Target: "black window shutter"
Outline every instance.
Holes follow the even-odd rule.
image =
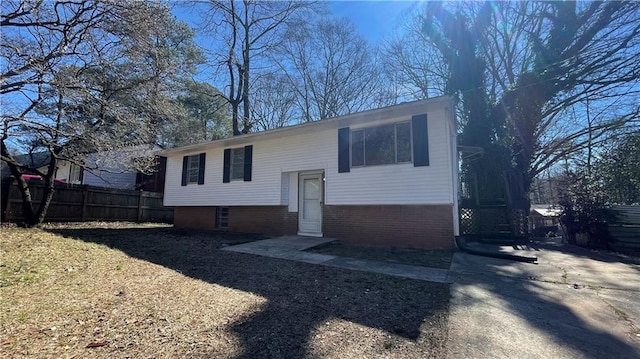
[[[224,151],[223,172],[223,183],[227,183],[230,182],[230,167],[231,153],[231,149],[225,149]]]
[[[206,153],[201,153],[199,156],[199,167],[198,180],[198,184],[200,185],[204,184],[205,165],[206,157]]]
[[[350,131],[349,127],[347,127],[338,129],[338,173],[350,172]]]
[[[244,147],[244,181],[251,181],[252,177],[252,151],[253,147],[252,145],[248,145]]]
[[[429,166],[428,132],[427,114],[422,114],[420,115],[416,115],[412,117],[413,158],[414,167],[423,166]]]
[[[187,171],[188,163],[188,156],[183,156],[182,175],[182,179],[181,186],[185,186],[187,185],[188,177]]]

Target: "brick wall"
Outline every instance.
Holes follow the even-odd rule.
[[[324,205],[323,210],[323,236],[356,244],[431,249],[454,249],[452,205],[390,205],[336,206]],[[237,206],[229,208],[229,225],[228,230],[233,232],[258,233],[270,235],[291,235],[297,233],[298,213],[289,213],[286,206]],[[216,207],[176,207],[174,222],[176,227],[207,229],[215,229],[216,217]]]
[[[297,233],[297,225],[298,213],[292,213],[288,212],[287,206],[237,206],[235,207],[229,207],[229,231],[251,233],[258,233],[270,235],[291,235]]]
[[[215,229],[216,221],[216,207],[175,207],[174,212],[174,227],[211,230]]]
[[[450,249],[454,248],[452,205],[394,205],[338,206],[324,205],[323,210],[323,235],[356,244],[431,249]]]

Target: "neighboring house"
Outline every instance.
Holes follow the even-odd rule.
[[[456,126],[451,98],[439,97],[299,125],[167,150],[162,153],[167,159],[164,206],[175,206],[174,224],[178,227],[185,227],[283,235],[294,234],[330,237],[361,244],[424,248],[454,248],[454,235],[458,235],[458,171],[456,141]]]
[[[559,226],[559,219],[563,211],[562,207],[557,205],[545,204],[531,204],[530,211],[529,220],[531,232],[535,237],[542,237],[547,235],[550,233],[557,233]]]
[[[132,146],[132,147],[109,151],[91,153],[87,155],[85,161],[87,170],[85,172],[83,180],[83,184],[94,186],[121,189],[138,189],[156,192],[162,192],[164,188],[164,167],[165,161],[162,157],[158,158],[158,166],[155,175],[146,175],[132,168],[132,164],[140,157],[154,157],[159,150],[159,147],[141,146]]]
[[[81,166],[65,161],[61,161],[56,168],[56,171],[53,178],[62,180],[66,183],[73,184],[79,184],[83,183],[83,178],[84,170]]]
[[[54,173],[54,178],[57,182],[61,182],[73,184],[81,184],[83,179],[83,168],[70,162],[61,160],[57,163],[55,172]],[[38,152],[35,153],[19,155],[15,156],[15,160],[19,162],[35,168],[42,172],[46,172],[49,161],[49,154],[46,152]],[[3,179],[11,177],[11,173],[7,165],[4,161],[0,161],[0,172]],[[28,173],[26,178],[33,178],[35,173]]]
[[[81,184],[109,188],[139,190],[155,192],[162,192],[164,188],[164,171],[166,159],[158,156],[158,164],[156,170],[153,174],[145,174],[130,168],[130,163],[141,156],[153,156],[160,149],[138,146],[127,149],[116,151],[93,153],[88,154],[85,158],[86,170],[82,167],[67,161],[58,161],[54,175],[55,181],[71,184]],[[34,153],[16,156],[16,160],[21,163],[25,163],[44,172],[49,161],[49,155],[45,152]],[[8,166],[2,161],[1,173],[3,179],[11,176]],[[37,177],[25,175],[27,179],[33,179]]]
[[[91,153],[86,156],[86,162],[87,170],[84,177],[83,184],[100,187],[123,189],[135,189],[137,172],[128,167],[135,155],[134,151],[106,151],[104,152]]]

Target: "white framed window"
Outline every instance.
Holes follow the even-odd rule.
[[[191,155],[193,156],[188,156],[187,165],[187,183],[198,183],[199,177],[199,169],[200,171],[199,164],[199,155]]]
[[[245,151],[244,147],[239,148],[231,149],[230,164],[230,178],[233,182],[233,180],[243,180],[244,178]]]
[[[412,143],[411,122],[402,122],[398,123],[351,130],[351,167],[360,167],[412,162]]]
[[[80,184],[82,180],[82,167],[72,163],[73,164],[70,164],[69,174],[68,183],[75,184]]]

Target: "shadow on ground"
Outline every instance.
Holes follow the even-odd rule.
[[[521,263],[500,259],[475,256],[464,253],[456,253],[452,269],[460,274],[452,289],[452,312],[450,318],[449,357],[508,358],[516,357],[539,358],[640,358],[640,332],[638,328],[640,313],[636,299],[640,292],[640,281],[635,258],[585,249],[552,241],[543,241],[531,244],[531,248],[515,248],[506,252],[538,256],[538,264]]]
[[[309,342],[316,328],[328,320],[337,318],[384,331],[390,334],[385,341],[380,343],[379,353],[392,353],[397,341],[402,338],[417,341],[424,341],[427,348],[434,348],[433,353],[426,352],[425,356],[442,357],[446,333],[449,293],[449,285],[411,280],[230,252],[218,250],[219,246],[249,241],[251,236],[229,236],[212,233],[186,231],[169,228],[152,229],[53,229],[52,232],[68,237],[105,245],[124,252],[130,256],[164,266],[196,279],[264,296],[268,301],[265,309],[230,325],[231,331],[241,340],[244,350],[240,358],[273,357],[310,357]],[[336,343],[339,352],[341,343]]]

